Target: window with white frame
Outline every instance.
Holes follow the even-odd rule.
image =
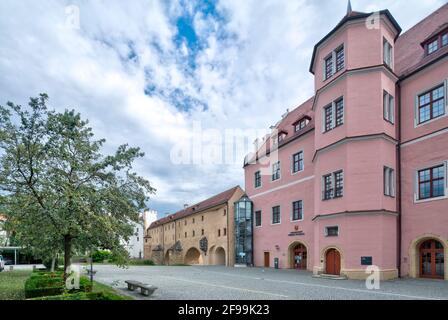
[[[254,173],[254,187],[256,188],[260,188],[262,184],[261,181],[261,173],[262,172],[258,171]]]
[[[325,175],[322,178],[322,187],[323,191],[322,198],[324,200],[328,200],[336,198],[341,198],[343,195],[344,178],[342,169],[339,171]]]
[[[255,226],[258,227],[262,226],[262,211],[255,211]]]
[[[281,223],[280,206],[276,206],[272,208],[272,224],[279,224]]]
[[[393,64],[393,48],[389,42],[385,39],[383,41],[383,60],[385,64],[392,68]]]
[[[336,73],[344,69],[345,67],[345,56],[344,45],[341,45],[336,49],[329,54],[324,60],[324,67],[323,65],[324,72],[323,77],[324,75],[324,80],[326,80],[330,78]]]
[[[328,237],[335,237],[339,235],[339,227],[337,226],[327,226],[329,227],[325,227],[325,236]]]
[[[384,181],[384,193],[386,196],[395,197],[395,174],[394,169],[388,167],[384,167],[383,173]]]
[[[416,124],[421,124],[440,117],[446,115],[447,101],[445,96],[447,89],[447,81],[444,81],[443,83],[430,90],[427,91],[417,96],[416,103]]]
[[[295,132],[298,132],[302,130],[308,125],[309,121],[309,119],[308,118],[304,118],[302,119],[296,123],[294,124],[294,128]]]
[[[386,91],[384,91],[383,94],[383,105],[384,119],[389,122],[393,124],[394,124],[395,114],[395,101],[393,96]]]
[[[416,200],[425,200],[434,198],[438,198],[442,197],[447,196],[448,189],[447,180],[447,165],[448,161],[445,162],[436,166],[423,169],[417,171],[416,184]]]
[[[322,124],[322,131],[327,132],[331,130],[344,124],[344,101],[343,96],[330,104],[323,109]]]
[[[293,155],[292,160],[292,173],[296,173],[304,170],[304,158],[303,151],[301,151]]]
[[[297,201],[293,202],[292,207],[292,221],[298,221],[303,220],[303,201],[301,200],[299,201]]]
[[[272,181],[275,181],[280,179],[281,173],[280,160],[272,165]]]

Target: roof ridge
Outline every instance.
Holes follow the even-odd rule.
[[[232,193],[227,197],[223,198],[226,202],[230,200],[231,196],[234,194],[237,189],[243,190],[240,185],[236,185],[236,186],[221,192],[208,198],[185,208],[167,216],[157,220],[152,223],[149,228],[162,225],[169,221],[177,220],[178,218],[182,218],[189,215],[203,211],[203,210],[211,208],[222,203],[222,201],[216,203],[212,203],[212,206],[206,206],[198,211],[194,211],[195,208],[200,205],[208,202],[215,199],[218,199],[227,193]]]

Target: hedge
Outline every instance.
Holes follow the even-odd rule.
[[[70,294],[66,294],[54,296],[50,296],[42,297],[31,299],[32,300],[124,300],[124,298],[118,295],[112,294],[113,293],[99,292],[90,292],[86,293],[84,292],[80,292],[78,293]]]
[[[34,298],[39,297],[60,295],[66,292],[74,293],[75,292],[92,292],[92,285],[90,281],[85,277],[80,278],[80,289],[74,289],[69,291],[65,289],[65,284],[62,272],[47,273],[39,272],[33,272],[31,276],[27,280],[25,283],[25,298]]]

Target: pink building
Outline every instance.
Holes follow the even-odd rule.
[[[340,23],[315,46],[309,71],[315,75],[315,95],[300,106],[284,115],[271,134],[260,141],[257,153],[246,157],[244,169],[247,194],[254,203],[254,261],[257,266],[306,269],[316,274],[329,274],[361,279],[367,276],[366,269],[370,264],[379,267],[383,280],[403,276],[448,279],[448,266],[443,262],[448,250],[448,81],[448,3],[403,34],[401,28],[388,10],[377,13],[363,13],[350,10]]]

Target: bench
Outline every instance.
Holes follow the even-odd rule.
[[[154,286],[150,286],[137,281],[128,280],[124,282],[127,284],[128,288],[128,290],[133,291],[138,288],[140,288],[140,294],[141,294],[148,297],[152,295],[156,289],[158,288]]]

